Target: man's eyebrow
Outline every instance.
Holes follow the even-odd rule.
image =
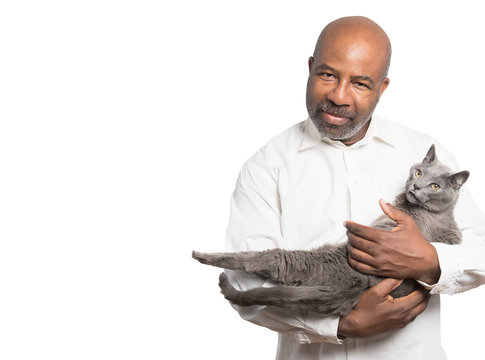
[[[317,70],[329,70],[335,72],[337,72],[337,70],[328,65],[324,63],[320,64],[316,69]]]

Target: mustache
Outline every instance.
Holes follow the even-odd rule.
[[[317,112],[324,112],[334,116],[348,118],[351,120],[354,120],[356,116],[353,112],[347,110],[343,107],[341,107],[326,103],[322,103],[317,105],[315,109],[316,109]]]

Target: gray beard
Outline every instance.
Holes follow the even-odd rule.
[[[361,122],[356,123],[354,119],[351,119],[351,122],[344,127],[328,124],[321,119],[317,114],[309,112],[309,116],[315,126],[321,135],[330,139],[339,141],[349,139],[356,135],[367,123],[367,121]],[[339,131],[327,131],[328,128],[335,129]]]
[[[320,104],[312,106],[307,103],[307,108],[310,118],[317,129],[322,136],[335,140],[345,140],[351,138],[357,134],[367,122],[355,122],[356,118],[355,114],[341,107],[338,107],[327,104]],[[350,119],[350,123],[345,126],[339,126],[326,123],[321,117],[322,111],[336,116],[345,117]],[[338,131],[327,132],[326,128],[336,129]]]

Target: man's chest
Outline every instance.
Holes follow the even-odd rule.
[[[296,249],[311,249],[326,243],[337,243],[346,241],[346,231],[342,224],[346,220],[352,220],[368,225],[382,213],[377,201],[381,198],[392,202],[397,194],[403,190],[411,163],[406,159],[401,158],[393,151],[370,154],[364,152],[340,150],[329,153],[312,153],[309,157],[293,163],[286,169],[281,170],[279,180],[279,192],[281,204],[281,226],[285,248]]]

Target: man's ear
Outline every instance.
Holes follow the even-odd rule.
[[[388,86],[390,82],[390,79],[386,77],[382,82],[380,85],[379,93],[379,97],[381,96]]]
[[[309,73],[311,73],[312,66],[314,62],[314,60],[313,56],[310,56],[308,60]]]

